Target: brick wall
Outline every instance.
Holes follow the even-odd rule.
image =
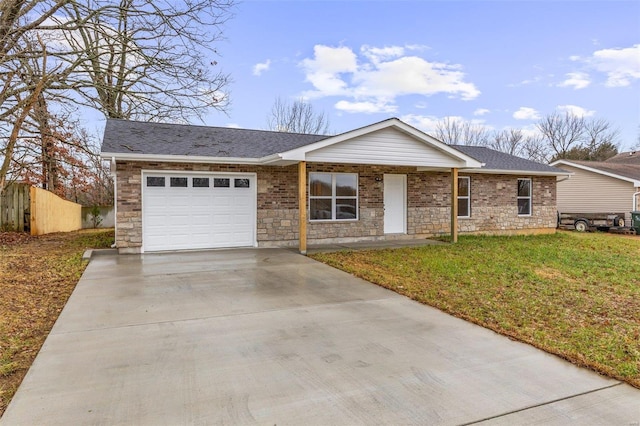
[[[307,172],[327,172],[358,173],[359,220],[340,222],[308,222],[308,243],[434,236],[450,233],[450,173],[416,172],[415,168],[355,165],[319,164],[307,164]],[[298,245],[298,213],[297,166],[275,167],[240,165],[216,165],[137,162],[118,162],[116,169],[117,177],[117,246],[125,251],[136,251],[142,246],[141,170],[171,170],[257,173],[257,240],[260,246]],[[533,204],[531,217],[517,216],[517,178],[528,176],[471,174],[471,218],[459,218],[459,230],[463,233],[504,233],[556,228],[556,202],[555,177],[533,177]],[[383,174],[407,174],[407,236],[384,236],[383,178]]]

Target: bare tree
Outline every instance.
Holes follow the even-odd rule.
[[[613,148],[617,151],[613,155],[617,154],[619,131],[612,126],[607,120],[601,118],[587,121],[585,124],[585,144],[590,150],[593,153],[600,151],[604,152]]]
[[[302,99],[298,99],[288,104],[280,98],[277,98],[272,106],[271,113],[268,117],[267,124],[269,130],[292,133],[315,134],[329,134],[329,121],[324,112],[318,112],[314,110],[313,106]]]
[[[450,117],[446,117],[438,122],[435,129],[435,137],[443,142],[453,145],[462,145],[487,146],[491,137],[491,133],[487,127],[482,125]]]
[[[41,54],[15,60],[18,64],[16,69],[20,72],[20,79],[22,83],[19,90],[10,90],[11,96],[5,94],[4,104],[7,104],[10,99],[14,105],[2,114],[1,118],[7,119],[2,127],[5,132],[4,136],[6,140],[0,153],[3,158],[0,167],[0,194],[4,189],[6,184],[17,143],[22,131],[23,125],[40,100],[47,86],[52,79],[52,75],[48,73],[47,63],[48,55],[44,44],[39,37],[37,43],[40,47]],[[35,42],[24,40],[27,45],[35,45]],[[29,52],[36,52],[35,47],[29,46]],[[10,85],[6,84],[5,89]]]
[[[99,144],[95,143],[95,139],[68,114],[54,114],[48,111],[46,101],[36,107],[22,126],[22,133],[16,144],[10,170],[11,175],[32,185],[44,188],[64,198],[87,205],[105,205],[114,202],[109,197],[113,195],[113,184],[106,165],[99,159]]]
[[[29,82],[25,81],[24,76],[30,76],[30,71],[24,69],[26,64],[37,62],[42,62],[42,56],[46,53],[42,41],[46,30],[61,30],[73,25],[69,22],[58,24],[52,24],[50,20],[69,0],[1,0],[0,5],[0,119],[5,118],[22,108],[28,97],[24,96],[24,92],[33,92],[37,83],[33,81]],[[52,63],[53,68],[59,68],[58,64]],[[16,100],[21,99],[22,103]]]
[[[541,163],[548,163],[550,156],[550,150],[548,145],[544,138],[540,135],[532,135],[526,137],[523,144],[521,146],[521,150],[518,156]]]
[[[575,115],[568,112],[563,115],[556,113],[549,114],[541,119],[536,125],[538,130],[544,138],[552,151],[554,158],[559,159],[564,157],[568,151],[574,147],[581,145],[586,132],[586,126],[584,117]]]
[[[550,149],[550,160],[567,159],[591,161],[602,161],[618,153],[618,137],[619,133],[606,119],[589,119],[568,113],[561,115],[555,113],[546,116],[538,123],[537,127]]]
[[[75,23],[76,29],[59,32],[63,38],[58,58],[71,64],[78,63],[63,87],[75,91],[79,96],[78,103],[100,110],[107,117],[159,120],[164,119],[183,121],[194,115],[200,117],[210,109],[225,110],[228,105],[228,96],[224,91],[230,80],[229,76],[221,72],[213,72],[217,65],[215,43],[222,38],[221,27],[231,15],[234,0],[194,0],[186,2],[176,2],[169,0],[121,0],[117,2],[102,0],[77,0],[65,4],[57,15],[51,18],[60,25],[70,21]]]
[[[191,0],[183,3],[163,0],[1,0],[0,10],[0,191],[4,187],[16,158],[15,149],[19,139],[33,136],[33,126],[26,130],[29,120],[37,122],[40,141],[40,157],[47,172],[47,186],[55,188],[56,164],[49,152],[51,145],[48,102],[73,103],[93,107],[108,117],[156,120],[165,119],[184,121],[193,116],[200,116],[211,108],[225,111],[229,98],[224,91],[230,79],[226,74],[211,72],[218,63],[208,56],[216,54],[214,43],[222,38],[221,27],[230,16],[235,0]]]
[[[523,146],[526,141],[524,133],[519,129],[508,129],[497,132],[495,132],[492,139],[488,145],[489,148],[520,157],[523,151]]]

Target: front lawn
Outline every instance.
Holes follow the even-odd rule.
[[[503,237],[463,236],[457,244],[410,248],[315,254],[313,258],[466,320],[558,355],[580,365],[640,387],[640,237],[624,237],[607,234],[561,232],[554,235]]]

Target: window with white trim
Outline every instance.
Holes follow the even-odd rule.
[[[309,173],[309,219],[312,221],[358,220],[358,175],[354,173]]]
[[[458,177],[458,195],[457,199],[458,205],[458,217],[466,218],[470,217],[470,177]]]
[[[518,215],[525,216],[531,216],[532,200],[532,182],[530,178],[519,178],[518,181],[517,199]]]

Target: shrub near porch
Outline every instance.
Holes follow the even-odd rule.
[[[458,244],[412,248],[316,254],[313,258],[469,321],[558,355],[580,365],[640,387],[640,237],[627,238],[605,234],[558,233],[554,235],[507,237],[462,236]]]

